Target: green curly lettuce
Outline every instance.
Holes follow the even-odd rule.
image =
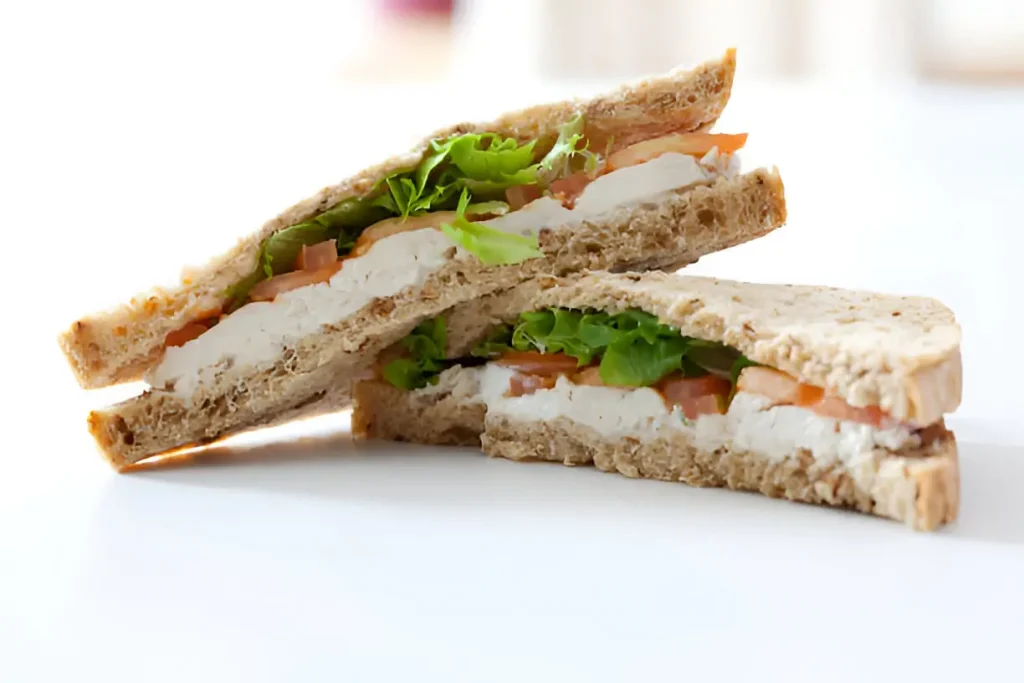
[[[442,232],[454,242],[474,254],[484,265],[503,265],[516,264],[534,258],[543,256],[536,236],[523,236],[505,232],[480,223],[471,222],[465,217],[469,204],[469,191],[464,189],[456,210],[456,218],[449,224],[441,225]]]
[[[511,154],[507,148],[511,140],[499,141],[499,148],[492,157],[488,150],[473,148],[464,143],[460,144],[457,151],[468,156],[466,161],[454,163],[465,175],[454,182],[476,194],[489,195],[499,193],[513,186],[539,184],[545,187],[557,178],[571,173],[570,161],[579,154],[585,156],[587,168],[596,167],[596,156],[580,145],[583,140],[584,120],[582,114],[578,114],[560,127],[558,136],[550,151],[538,162],[534,163],[523,155]],[[536,140],[519,149],[529,148],[531,155]],[[528,162],[517,167],[514,162]]]
[[[445,318],[440,318],[424,321],[413,330],[401,343],[408,353],[407,357],[399,358],[388,363],[383,369],[384,379],[396,387],[407,389],[418,389],[437,382],[437,377],[448,365],[445,360],[445,351],[447,339]]]

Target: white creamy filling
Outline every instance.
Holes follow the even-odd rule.
[[[711,451],[726,445],[778,460],[791,455],[798,449],[807,449],[815,459],[837,459],[847,464],[877,447],[893,450],[920,442],[910,429],[903,427],[880,429],[861,423],[818,416],[806,409],[793,406],[772,406],[767,398],[743,392],[736,393],[726,415],[704,415],[688,421],[677,408],[670,411],[660,395],[651,388],[623,389],[610,387],[575,385],[562,376],[553,388],[518,397],[506,397],[513,371],[494,364],[458,372],[477,372],[480,386],[479,400],[486,404],[488,412],[523,421],[540,421],[564,417],[613,438],[630,437],[652,439],[667,430],[687,432],[700,450]]]
[[[319,331],[323,325],[336,323],[355,313],[376,298],[392,296],[410,286],[422,286],[428,277],[445,265],[452,253],[453,243],[438,230],[425,229],[392,235],[376,242],[365,255],[345,261],[343,267],[326,283],[307,286],[281,294],[270,302],[252,302],[242,307],[201,336],[181,346],[168,348],[161,363],[147,374],[146,381],[157,390],[169,390],[182,397],[190,397],[199,385],[210,382],[218,373],[230,367],[253,365],[274,361],[288,345]],[[738,155],[720,156],[714,150],[699,161],[688,155],[669,153],[642,164],[617,170],[600,177],[586,187],[570,211],[554,198],[543,197],[514,212],[482,223],[497,229],[518,234],[537,234],[544,228],[571,227],[574,223],[653,196],[721,176],[735,176],[739,171]]]

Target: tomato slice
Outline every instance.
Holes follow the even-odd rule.
[[[335,240],[328,240],[310,246],[303,245],[297,258],[294,266],[295,270],[301,270],[314,271],[338,261],[337,244]]]
[[[679,406],[685,417],[692,420],[702,415],[713,414],[725,414],[728,396],[731,391],[731,384],[729,380],[711,374],[700,377],[687,377],[677,374],[661,380],[656,387],[663,397],[669,407]]]
[[[678,404],[683,414],[687,419],[694,420],[703,415],[721,414],[725,414],[727,410],[727,395],[723,394],[708,394],[697,398],[689,399]]]
[[[537,184],[531,185],[522,185],[511,187],[506,190],[505,195],[511,211],[517,210],[541,197],[543,192]]]
[[[576,359],[561,353],[544,354],[536,351],[511,351],[505,353],[494,362],[500,365],[511,368],[525,374],[552,376],[577,372],[578,364]]]
[[[183,326],[183,327],[168,334],[165,339],[165,347],[179,347],[192,340],[199,337],[209,329],[208,326],[200,322],[190,322]]]
[[[731,391],[731,383],[725,378],[710,374],[699,377],[686,377],[679,374],[675,374],[661,380],[656,387],[670,405],[680,404],[686,401],[709,395],[721,395],[728,396]]]
[[[524,374],[516,373],[510,380],[510,385],[507,396],[512,397],[517,397],[532,394],[540,390],[547,390],[555,387],[557,380],[557,376],[551,375]]]
[[[815,404],[821,400],[824,393],[821,388],[802,383],[785,372],[772,368],[755,366],[744,369],[739,378],[737,385],[738,390],[767,397],[777,404],[795,405],[805,407]]]
[[[343,262],[337,261],[316,270],[302,270],[274,276],[257,284],[250,292],[250,300],[255,301],[272,301],[280,294],[302,287],[329,281],[332,276],[339,271]]]
[[[574,205],[576,200],[583,191],[594,179],[593,175],[586,172],[578,172],[554,181],[549,185],[549,189],[554,196],[560,200],[565,207],[571,209]]]
[[[868,424],[876,428],[881,426],[883,421],[887,421],[887,414],[877,406],[859,407],[851,406],[842,399],[834,396],[826,396],[820,401],[808,407],[811,411],[818,415],[839,420],[848,420]]]
[[[716,147],[720,154],[731,154],[742,148],[747,140],[747,133],[737,134],[690,133],[680,134],[676,133],[640,142],[615,152],[608,157],[607,164],[608,169],[628,167],[649,161],[667,153],[681,153],[701,158]]]
[[[837,396],[826,396],[822,388],[802,383],[786,373],[775,369],[762,367],[748,367],[742,372],[737,384],[738,390],[766,397],[772,400],[774,405],[793,405],[808,409],[818,415],[839,420],[850,420],[879,427],[890,422],[886,413],[876,406],[853,407]]]

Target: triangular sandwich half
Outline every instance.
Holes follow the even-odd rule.
[[[547,460],[572,465],[594,464],[602,470],[696,485],[749,490],[798,501],[843,507],[899,520],[919,529],[933,529],[956,518],[960,498],[956,441],[942,420],[959,406],[961,394],[960,330],[951,312],[935,300],[808,286],[762,285],[651,272],[644,275],[595,273],[567,278],[542,278],[497,295],[473,301],[422,324],[378,359],[377,378],[356,384],[353,429],[359,436],[431,444],[481,445],[487,454],[519,460]]]
[[[587,269],[630,270],[679,267],[712,252],[762,236],[785,222],[786,210],[781,179],[775,171],[740,172],[738,153],[747,136],[707,133],[728,101],[736,64],[733,50],[720,59],[618,89],[592,100],[559,102],[509,114],[489,123],[456,125],[428,137],[410,153],[375,166],[291,208],[174,289],[138,296],[121,309],[81,319],[60,340],[82,386],[97,387],[144,377],[153,390],[140,397],[90,416],[91,430],[117,467],[181,446],[206,442],[239,430],[346,405],[349,376],[375,345],[393,343],[418,322],[454,305],[513,286],[538,275],[559,275]]]

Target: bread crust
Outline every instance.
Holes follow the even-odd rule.
[[[669,193],[652,202],[624,208],[595,220],[583,221],[565,230],[546,230],[539,235],[544,257],[512,266],[486,267],[473,257],[456,258],[429,277],[422,287],[410,287],[391,297],[377,299],[353,315],[284,349],[280,358],[258,366],[238,365],[222,370],[212,383],[199,385],[194,394],[185,398],[163,391],[154,391],[90,414],[89,427],[108,460],[119,469],[148,457],[193,444],[209,442],[239,431],[260,426],[286,412],[294,416],[313,415],[325,405],[315,397],[328,389],[333,396],[331,406],[344,408],[352,377],[371,365],[378,352],[405,336],[420,321],[440,314],[458,304],[514,287],[525,281],[576,272],[586,268],[631,269],[666,262],[694,262],[704,253],[754,238],[773,229],[786,218],[782,183],[777,173],[761,171]]]
[[[407,153],[393,157],[292,206],[202,268],[184,273],[179,286],[142,293],[118,308],[82,318],[60,336],[59,342],[82,388],[97,388],[136,379],[161,360],[165,335],[225,304],[224,291],[254,270],[261,242],[275,231],[310,218],[348,198],[366,195],[383,176],[415,166],[432,140],[462,133],[494,132],[521,140],[541,139],[541,147],[554,139],[558,127],[581,110],[585,116],[586,132],[600,149],[603,140],[613,136],[619,145],[662,134],[709,129],[719,117],[730,96],[735,70],[735,51],[730,49],[721,57],[688,70],[678,69],[665,75],[624,86],[587,101],[569,100],[511,112],[491,122],[461,123],[432,133]]]
[[[918,530],[933,530],[956,519],[959,508],[959,470],[955,437],[948,432],[929,444],[894,453],[877,449],[849,466],[835,460],[815,460],[807,451],[798,451],[781,460],[728,446],[714,451],[702,450],[686,433],[667,430],[648,442],[631,437],[613,439],[564,418],[535,422],[523,422],[487,413],[482,404],[473,402],[471,388],[460,384],[457,374],[450,373],[442,377],[443,384],[426,392],[408,392],[379,381],[365,381],[356,385],[353,431],[358,437],[443,445],[479,445],[486,454],[516,460],[545,460],[571,465],[593,465],[602,470],[634,477],[675,481],[695,486],[718,487],[757,492],[777,498],[849,509],[901,521]]]

